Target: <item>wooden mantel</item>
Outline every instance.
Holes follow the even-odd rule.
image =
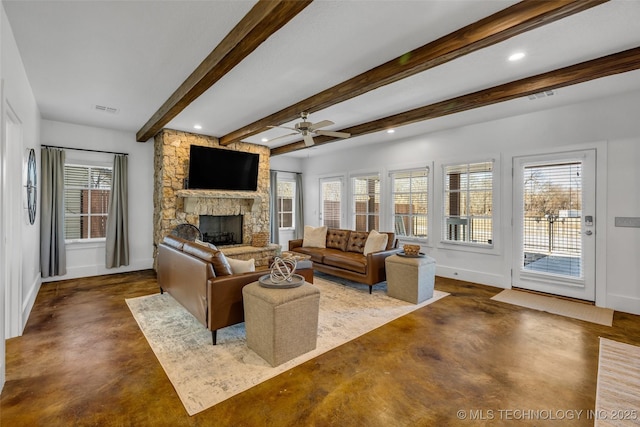
[[[197,206],[202,203],[201,199],[236,199],[247,200],[251,203],[251,212],[258,212],[261,208],[262,197],[258,192],[236,191],[214,190],[190,190],[186,189],[177,191],[176,194],[179,197],[184,198],[184,208],[185,212],[196,213],[198,209]]]

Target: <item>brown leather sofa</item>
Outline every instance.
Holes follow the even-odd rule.
[[[165,290],[202,324],[212,332],[213,345],[216,344],[217,330],[244,321],[244,313],[242,289],[245,285],[257,281],[262,275],[267,274],[269,270],[260,270],[253,272],[238,274],[232,274],[228,263],[220,251],[174,236],[169,235],[158,245],[157,280],[162,294]],[[313,283],[313,269],[297,269],[295,273],[302,274],[307,282]]]
[[[389,256],[401,251],[397,246],[397,241],[393,232],[384,232],[389,236],[385,250],[364,255],[364,247],[369,233],[367,232],[328,228],[326,239],[326,248],[303,247],[303,239],[289,240],[289,251],[310,255],[315,270],[357,282],[369,285],[369,293],[371,293],[373,285],[386,280],[385,259]]]

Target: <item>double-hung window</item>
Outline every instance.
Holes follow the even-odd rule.
[[[64,229],[66,240],[78,240],[99,239],[106,238],[106,225],[112,178],[112,167],[66,164],[64,168],[64,204],[65,208]]]
[[[294,217],[295,219],[294,210],[295,186],[295,181],[282,180],[278,180],[277,186],[278,196],[278,214],[279,228],[284,229],[291,229],[295,227]]]
[[[353,187],[352,191],[353,197],[354,229],[357,231],[364,231],[379,230],[380,214],[380,178],[378,174],[373,175],[361,176],[352,178]]]
[[[400,237],[427,238],[428,232],[428,168],[423,168],[419,169],[394,172],[390,173],[394,216],[394,228],[396,236]]]
[[[454,242],[460,242],[483,245],[492,245],[493,239],[493,197],[494,165],[492,161],[483,162],[449,165],[443,167],[444,172],[443,241]]]

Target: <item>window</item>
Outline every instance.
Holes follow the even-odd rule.
[[[341,219],[342,183],[342,178],[325,178],[320,181],[321,213],[321,225],[331,228],[341,228]]]
[[[295,187],[295,181],[284,181],[278,180],[277,186],[278,194],[278,210],[279,228],[295,228],[294,219],[294,209]]]
[[[493,161],[486,162],[444,166],[444,209],[443,240],[451,242],[464,242],[491,245],[493,241]]]
[[[391,179],[394,216],[394,228],[396,236],[401,237],[407,237],[426,238],[428,231],[428,169],[424,168],[414,170],[394,172],[390,174]]]
[[[380,179],[378,175],[362,176],[353,178],[354,224],[355,231],[370,231],[374,229],[379,230],[380,196]]]
[[[89,239],[106,238],[106,222],[111,189],[112,167],[103,167],[67,164],[64,169],[65,236],[66,240]]]

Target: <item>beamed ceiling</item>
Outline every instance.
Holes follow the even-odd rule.
[[[640,89],[640,1],[606,0],[542,1],[435,0],[389,1],[155,1],[27,2],[3,0],[42,118],[134,132],[139,143],[148,140],[164,127],[220,137],[222,146],[242,141],[270,146],[273,155],[313,155],[365,144],[388,142],[437,130],[541,110]],[[351,133],[350,139],[316,135],[314,148],[308,149],[298,134],[282,138],[291,131],[273,126],[294,127],[302,111],[310,113],[309,122],[332,120],[335,124],[322,129]],[[526,56],[518,62],[507,62],[508,55],[522,51]],[[116,112],[106,116],[95,106],[107,107]],[[554,96],[531,96],[546,92]]]

